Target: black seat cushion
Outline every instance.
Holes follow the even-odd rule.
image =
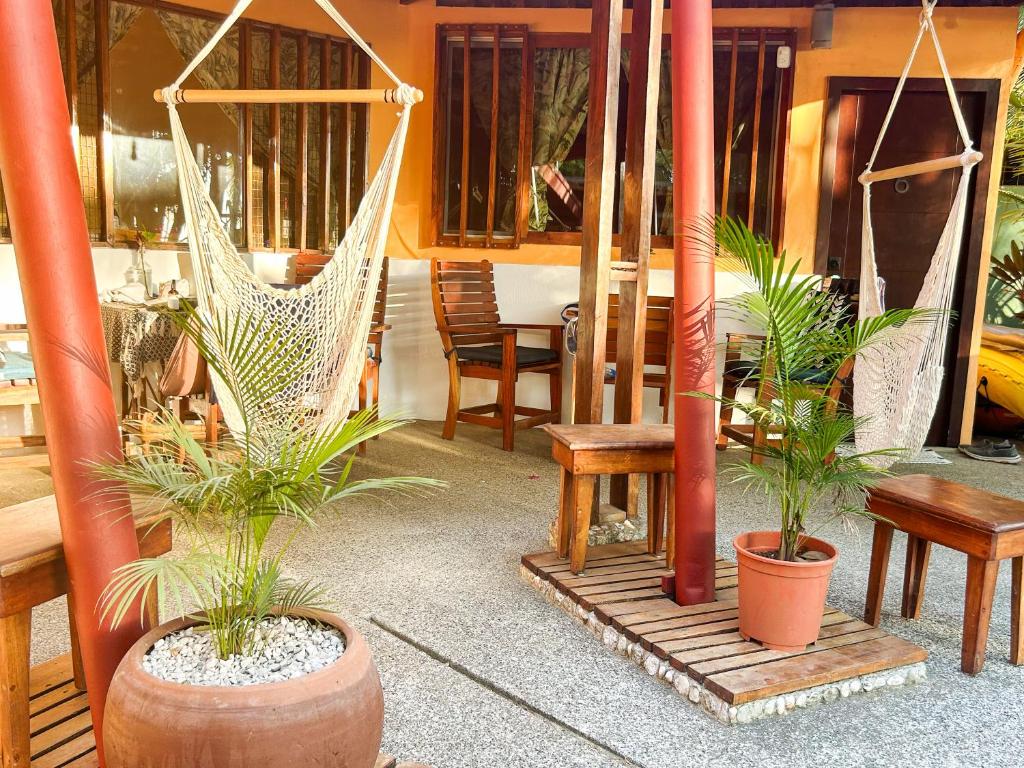
[[[502,358],[502,344],[491,345],[459,347],[457,351],[459,361],[474,362],[501,366]],[[516,367],[523,367],[558,361],[558,353],[550,349],[516,346]]]
[[[738,379],[756,381],[760,375],[760,365],[756,362],[744,360],[734,360],[725,362],[725,375]],[[829,372],[818,368],[809,368],[795,372],[793,379],[808,384],[827,386],[831,378]]]

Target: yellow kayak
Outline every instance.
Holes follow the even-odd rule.
[[[1024,419],[1024,329],[1015,329],[986,325],[983,330],[982,345],[979,356],[978,377],[981,394],[993,402],[1020,417]]]

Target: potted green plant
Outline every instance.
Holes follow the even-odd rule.
[[[755,449],[761,460],[742,462],[728,468],[734,480],[764,493],[779,515],[778,529],[743,533],[733,541],[738,561],[739,633],[772,649],[800,650],[817,639],[830,577],[838,556],[837,548],[814,536],[823,524],[870,515],[864,504],[867,490],[886,473],[875,460],[900,453],[899,448],[859,453],[851,445],[861,421],[829,393],[836,378],[848,374],[857,355],[871,354],[872,348],[886,339],[888,330],[911,323],[940,321],[937,313],[912,309],[894,309],[872,318],[852,320],[848,309],[822,288],[820,276],[799,274],[799,264],[788,263],[784,253],[777,258],[771,243],[751,232],[741,221],[720,218],[702,237],[716,253],[722,267],[745,276],[750,289],[720,303],[727,315],[763,334],[750,354],[756,363],[750,375],[759,388],[754,402],[715,397],[725,406],[745,414],[756,426],[781,437]],[[829,511],[812,527],[812,517],[823,507]]]
[[[249,417],[259,408],[285,409],[283,393],[302,381],[308,367],[300,340],[285,337],[257,317],[205,317],[187,308],[182,326],[239,406],[245,426],[241,433],[209,454],[180,422],[166,414],[167,441],[134,458],[95,467],[100,478],[162,505],[186,547],[175,557],[136,561],[117,571],[100,604],[103,620],[117,624],[154,589],[172,598],[180,617],[152,630],[133,646],[116,671],[106,703],[104,737],[108,767],[139,768],[150,765],[206,766],[237,765],[344,766],[370,768],[377,758],[383,725],[383,699],[378,674],[364,640],[352,626],[327,611],[326,593],[316,582],[288,577],[283,558],[299,533],[336,512],[340,503],[355,496],[385,491],[409,493],[442,484],[421,478],[353,479],[350,474],[357,444],[400,425],[366,410],[341,425],[311,431],[300,407],[277,427],[250,425]]]

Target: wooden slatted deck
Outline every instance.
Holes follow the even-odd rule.
[[[70,655],[65,655],[36,666],[31,670],[30,689],[31,768],[99,768],[86,693],[75,688]],[[381,754],[374,768],[427,768],[418,764],[399,764],[392,756]]]
[[[65,655],[32,668],[30,681],[31,768],[61,768],[68,765],[77,768],[91,768],[98,765],[86,692],[77,689],[74,684],[70,655]]]
[[[648,555],[644,541],[592,547],[585,574],[573,576],[567,560],[550,551],[522,557],[524,577],[602,638],[603,642],[663,679],[724,722],[738,723],[866,690],[912,682],[923,678],[926,650],[827,606],[818,642],[801,652],[772,651],[738,634],[737,571],[735,564],[720,559],[716,566],[716,602],[685,607],[675,604],[661,589],[662,576],[667,575],[663,557]]]

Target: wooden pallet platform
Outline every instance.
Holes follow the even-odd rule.
[[[912,681],[922,676],[926,650],[827,606],[818,642],[801,652],[772,651],[738,634],[737,571],[735,564],[721,559],[716,564],[716,602],[692,606],[679,606],[663,593],[664,558],[646,554],[646,542],[629,542],[592,548],[588,553],[587,570],[577,577],[570,572],[568,560],[549,551],[522,557],[524,571],[542,590],[547,585],[555,602],[584,622],[608,644],[646,667],[651,673],[670,680],[696,704],[703,696],[705,707],[724,720],[745,722],[749,713],[751,720],[768,713],[766,707],[746,706],[759,702],[772,701],[772,711],[797,707],[798,693],[812,691],[830,700],[829,687],[835,687],[837,698],[861,690]]]
[[[31,670],[30,689],[31,768],[99,768],[86,693],[74,687],[70,655],[65,655],[36,666]],[[427,768],[419,764],[399,763],[390,755],[381,754],[374,768]]]

